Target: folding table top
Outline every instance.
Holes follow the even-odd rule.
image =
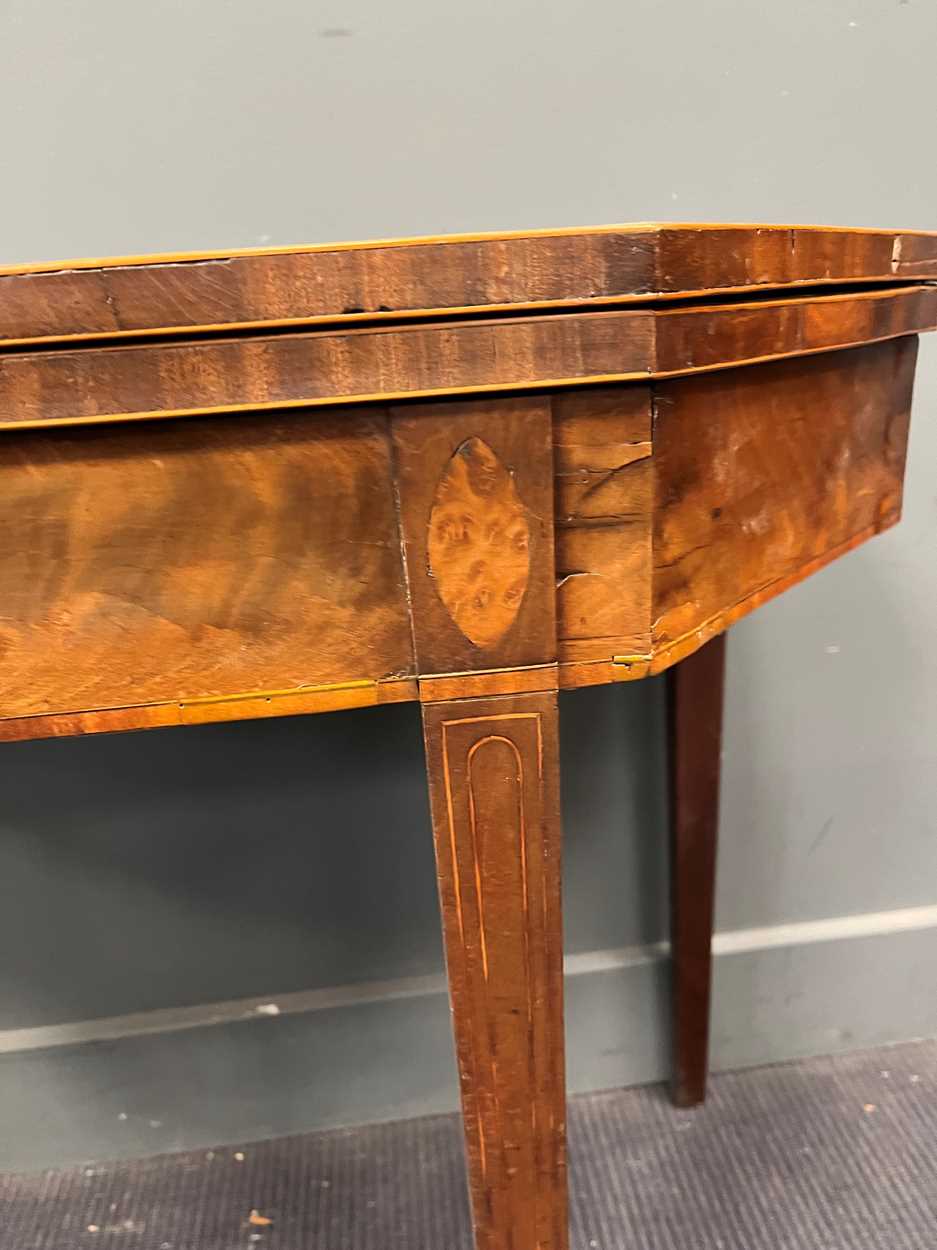
[[[674,664],[758,605],[899,520],[917,332],[937,328],[937,234],[800,227],[648,225],[40,265],[0,271],[0,603],[0,740],[320,711],[388,702],[528,694],[643,676]]]
[[[651,223],[248,250],[81,260],[0,268],[0,343],[18,344],[42,341],[307,325],[319,323],[578,308],[797,287],[902,283],[937,278],[937,233],[802,226]]]

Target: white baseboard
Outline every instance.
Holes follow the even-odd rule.
[[[436,976],[386,981],[313,992],[86,1022],[43,1030],[9,1030],[0,1059],[0,1099],[5,1127],[0,1137],[0,1170],[28,1170],[224,1145],[318,1129],[450,1111],[459,1103],[445,980]],[[933,991],[937,951],[937,908],[914,909],[720,934],[716,944],[711,1063],[718,1070],[937,1035],[937,995]],[[573,1093],[665,1080],[670,1070],[669,969],[664,945],[575,954],[568,962],[566,997],[568,1088]]]
[[[254,1020],[440,994],[446,991],[445,977],[431,975],[381,980],[268,996],[261,996],[176,1008],[168,1008],[42,1027],[0,1030],[0,1055],[115,1040]],[[717,957],[932,929],[937,929],[937,905],[844,916],[716,933],[712,953]],[[649,945],[591,951],[566,956],[563,968],[568,979],[647,966],[667,959],[670,945],[664,942]]]

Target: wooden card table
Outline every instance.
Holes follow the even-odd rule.
[[[566,1223],[557,691],[670,671],[676,1099],[686,1105],[703,1098],[706,1069],[724,632],[739,617],[898,520],[918,332],[937,326],[937,235],[819,228],[649,225],[39,265],[0,271],[0,739],[9,740],[286,715],[418,699],[421,706],[478,1250],[564,1250]]]

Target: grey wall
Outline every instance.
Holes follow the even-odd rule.
[[[937,7],[928,0],[545,3],[541,0],[351,2],[127,0],[0,0],[0,261],[624,220],[758,220],[937,228],[937,165],[931,156]],[[323,717],[4,747],[0,757],[0,1166],[19,1167],[217,1142],[455,1105],[417,713],[400,707]],[[730,646],[714,1049],[723,1067],[937,1032],[937,652],[931,643],[937,624],[937,344],[922,342],[904,524],[734,629]],[[563,698],[570,1079],[575,1090],[657,1078],[666,1070],[666,883],[661,686],[654,681]]]

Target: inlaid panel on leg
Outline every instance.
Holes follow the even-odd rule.
[[[424,729],[448,969],[461,1085],[470,1185],[478,1250],[565,1250],[567,1243],[559,805],[556,695],[538,693],[494,699],[469,699],[423,705]]]

